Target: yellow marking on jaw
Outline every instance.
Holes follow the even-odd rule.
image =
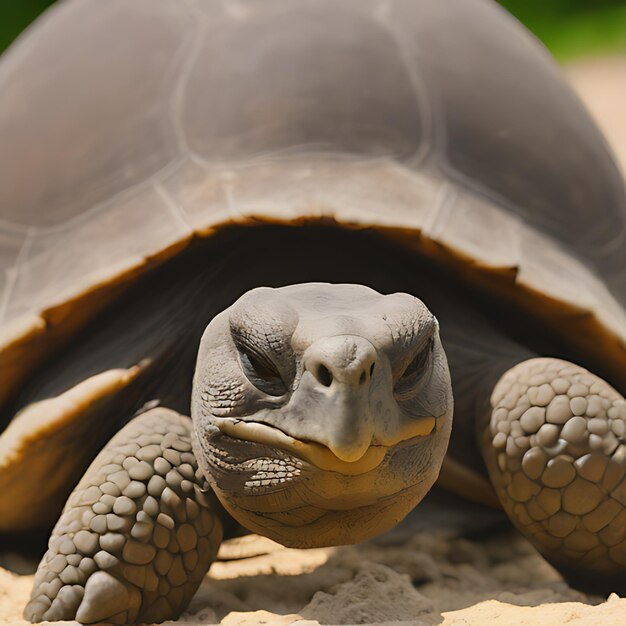
[[[436,417],[428,416],[412,420],[401,427],[393,438],[383,443],[388,446],[396,445],[402,441],[416,437],[422,436],[426,436],[432,433],[436,425]]]
[[[389,449],[389,448],[403,441],[432,434],[436,424],[436,419],[430,416],[414,420],[401,430],[393,440],[385,441],[383,445],[370,445],[366,452],[358,459],[354,461],[345,461],[338,458],[329,448],[322,444],[314,442],[304,442],[293,438],[277,428],[264,424],[249,422],[237,421],[230,418],[215,418],[216,426],[226,435],[243,440],[272,446],[289,452],[323,470],[338,472],[345,475],[356,475],[368,472],[379,466]]]

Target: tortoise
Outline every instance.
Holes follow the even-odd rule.
[[[482,0],[225,0],[142,0],[95,3],[67,0],[49,11],[3,58],[0,73],[0,264],[0,368],[4,429],[0,439],[0,530],[7,536],[54,527],[24,616],[31,621],[71,619],[121,623],[173,619],[184,610],[233,522],[289,546],[307,547],[358,542],[395,526],[435,484],[474,500],[502,508],[516,527],[575,585],[622,590],[626,565],[626,403],[618,390],[626,389],[626,203],[622,178],[599,131],[545,50],[499,6]]]

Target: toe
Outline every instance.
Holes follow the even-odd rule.
[[[71,496],[49,542],[49,548],[38,569],[30,602],[23,613],[31,621],[76,619],[83,623],[106,622],[119,624],[174,619],[184,610],[207,570],[221,540],[221,523],[215,509],[216,503],[204,493],[208,487],[191,451],[190,436],[190,420],[171,411],[156,409],[136,418],[116,435],[97,457]]]

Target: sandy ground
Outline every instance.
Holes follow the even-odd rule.
[[[596,624],[616,625],[626,624],[626,600],[612,595],[606,603],[602,598],[586,596],[568,587],[526,541],[511,531],[500,532],[478,542],[443,534],[419,533],[410,536],[406,532],[396,533],[358,546],[307,550],[290,550],[257,535],[227,541],[188,610],[177,624],[213,624],[219,622],[225,626],[248,626],[260,624],[295,624],[311,626],[321,624],[400,624],[420,626],[536,625],[545,626],[562,623],[578,626]],[[7,624],[25,626],[20,614],[30,592],[32,576],[19,576],[0,569],[0,615]]]
[[[260,624],[393,624],[475,626],[626,625],[626,600],[613,595],[606,599],[584,595],[568,587],[523,538],[510,530],[490,531],[481,540],[462,538],[457,533],[439,534],[412,528],[410,521],[394,533],[359,546],[309,550],[289,550],[260,537],[251,536],[227,542],[180,623],[209,624],[220,622],[228,626]],[[626,57],[590,60],[567,67],[568,76],[606,134],[625,172],[626,168]],[[0,568],[0,624],[25,625],[20,614],[30,592],[32,575],[18,576]]]
[[[626,172],[626,94],[626,55],[609,58],[590,59],[573,64],[565,68],[568,78],[583,100],[607,138],[623,172]]]

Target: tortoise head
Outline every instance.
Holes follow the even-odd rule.
[[[447,447],[452,419],[452,391],[446,359],[439,338],[437,320],[420,300],[406,294],[382,295],[364,286],[311,283],[273,289],[260,287],[247,293],[210,323],[202,337],[193,388],[192,405],[197,460],[225,508],[245,527],[290,546],[307,547],[353,543],[386,531],[403,518],[426,494],[437,477]]]

